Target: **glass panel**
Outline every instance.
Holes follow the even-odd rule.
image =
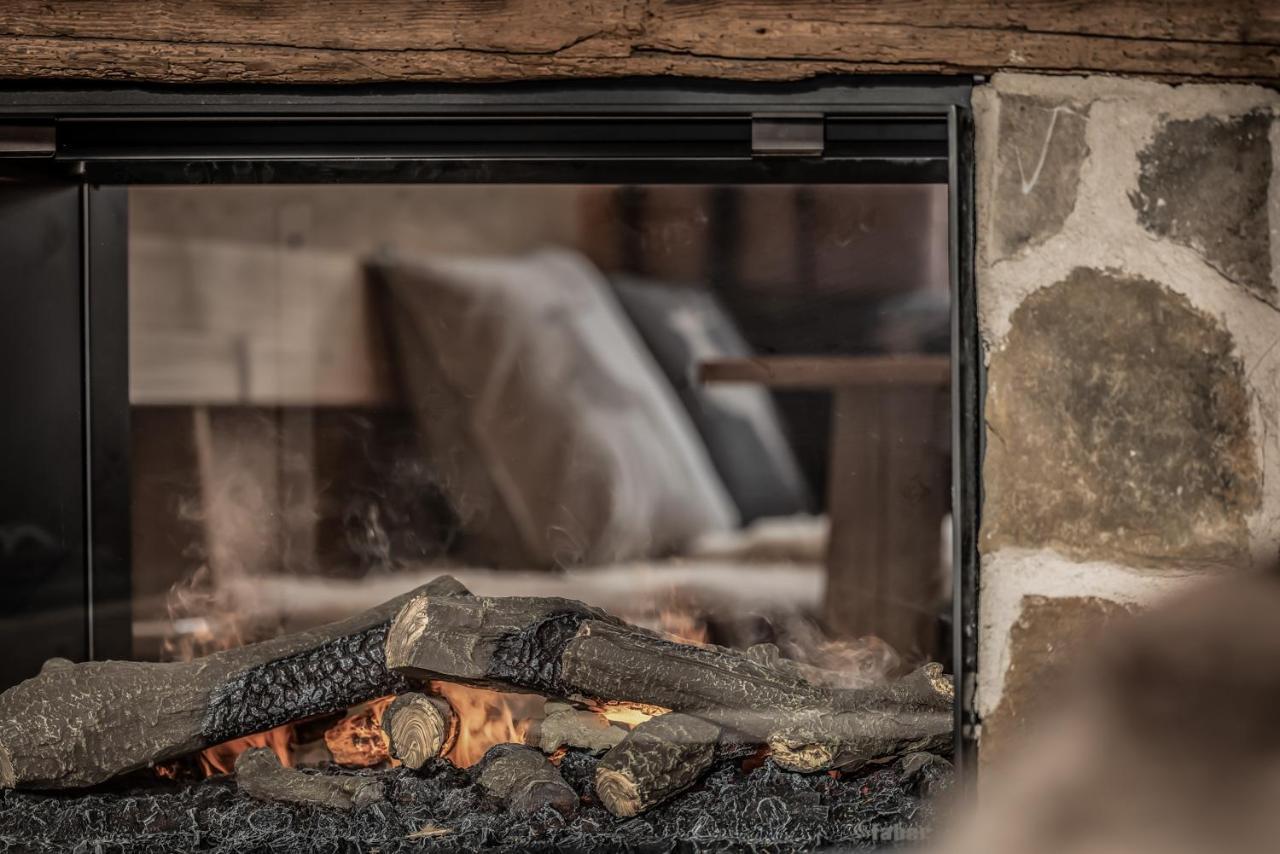
[[[134,188],[130,192],[130,298],[135,656],[148,659],[182,658],[316,624],[367,608],[447,571],[481,595],[556,595],[579,599],[680,639],[742,648],[765,642],[854,686],[946,654],[949,582],[949,307],[945,186],[468,186]]]

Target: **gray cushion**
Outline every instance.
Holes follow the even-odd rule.
[[[606,281],[586,259],[565,250],[547,250],[521,258],[416,258],[389,256],[374,262],[375,277],[385,286],[407,399],[416,414],[429,457],[459,518],[469,547],[467,557],[496,565],[549,565],[596,564],[670,553],[700,534],[736,525],[736,514],[687,415],[613,299]]]
[[[696,380],[697,363],[710,358],[751,356],[751,349],[717,299],[709,291],[617,275],[611,279],[623,307],[681,399],[703,439],[714,464],[745,523],[761,517],[789,515],[811,511],[811,496],[768,391],[745,384],[703,385]]]

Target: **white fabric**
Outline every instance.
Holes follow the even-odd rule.
[[[500,565],[554,565],[597,564],[670,553],[701,534],[734,526],[737,516],[687,415],[615,303],[601,274],[580,255],[560,250],[546,250],[524,258],[393,258],[377,263],[391,296],[407,390],[427,440],[428,454],[474,545],[468,557]]]

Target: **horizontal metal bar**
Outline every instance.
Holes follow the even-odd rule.
[[[652,112],[670,113],[743,113],[801,109],[829,113],[857,109],[872,112],[890,110],[945,116],[952,105],[967,104],[972,86],[971,76],[876,75],[872,76],[836,76],[789,83],[672,80],[664,78],[472,85],[464,84],[434,85],[394,84],[350,86],[64,86],[0,85],[0,116],[179,116],[185,119],[234,113],[245,115],[339,115],[343,116],[432,115],[475,112],[542,113],[555,110],[600,113]]]
[[[52,122],[43,124],[8,124],[0,125],[0,157],[52,157],[55,152],[55,130]]]
[[[626,116],[450,117],[408,120],[362,119],[292,119],[231,117],[206,121],[70,119],[57,122],[57,158],[85,162],[105,160],[238,160],[473,159],[477,160],[612,159],[634,158],[645,160],[744,158],[760,154],[825,155],[842,158],[913,159],[946,159],[946,121],[899,116],[833,116],[823,137],[823,118],[807,112],[755,116]]]
[[[433,183],[704,184],[756,183],[788,184],[807,183],[946,183],[947,160],[931,158],[752,158],[747,154],[741,157],[672,158],[632,157],[484,159],[471,156],[456,158],[396,158],[312,159],[192,160],[170,159],[89,161],[85,165],[84,179],[99,184],[248,184]]]

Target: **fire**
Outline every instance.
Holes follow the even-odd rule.
[[[687,608],[672,605],[660,609],[658,613],[658,622],[661,631],[677,641],[696,645],[706,645],[709,641],[709,633],[707,622]]]
[[[352,708],[347,716],[324,733],[324,741],[336,763],[354,767],[371,767],[384,763],[399,765],[398,761],[391,758],[388,741],[381,725],[383,714],[395,697],[387,696]]]
[[[285,767],[292,767],[291,747],[293,732],[293,724],[286,724],[265,732],[247,736],[207,748],[196,757],[201,770],[207,776],[231,773],[237,757],[248,749],[256,747],[270,747]]]
[[[523,743],[532,718],[540,712],[544,701],[542,696],[499,692],[452,683],[431,682],[431,690],[445,698],[452,706],[460,721],[458,738],[446,758],[459,767],[470,767],[480,760],[488,749],[497,744],[514,742]]]

